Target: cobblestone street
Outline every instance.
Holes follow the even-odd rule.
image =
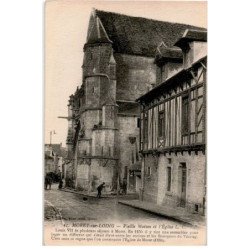
[[[63,219],[66,220],[83,220],[114,221],[139,221],[156,223],[160,221],[166,223],[170,225],[181,225],[177,222],[172,221],[164,218],[133,208],[120,204],[118,204],[116,198],[106,198],[98,199],[94,197],[89,198],[86,200],[84,200],[82,195],[63,191],[57,190],[57,185],[52,185],[52,190],[45,190],[44,199],[45,197],[45,220]]]

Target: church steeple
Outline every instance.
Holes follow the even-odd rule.
[[[96,13],[95,9],[93,9],[91,17],[89,26],[89,30],[87,38],[87,43],[85,44],[103,43],[111,43],[112,45],[112,42],[108,36],[106,31],[100,19],[96,14]]]

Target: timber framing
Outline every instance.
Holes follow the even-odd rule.
[[[81,159],[103,159],[107,160],[105,159],[112,160],[118,160],[118,159],[117,157],[105,156],[101,156],[95,155],[97,156],[87,155],[81,155],[81,154],[76,158]]]
[[[205,153],[205,144],[190,144],[192,145],[179,146],[175,146],[162,148],[154,149],[145,150],[141,150],[140,153],[144,155],[157,155],[169,153],[176,153],[181,152],[179,153],[187,152],[192,153],[190,152],[195,152],[202,151],[204,155]]]
[[[141,112],[144,126],[141,129],[145,135],[145,124],[148,123],[148,139],[146,142],[145,137],[141,140],[141,152],[152,153],[152,150],[156,150],[159,153],[163,152],[175,153],[187,151],[189,153],[194,152],[197,154],[199,150],[205,153],[205,145],[206,141],[205,136],[205,101],[206,89],[205,91],[206,77],[206,70],[201,64],[203,61],[205,65],[207,57],[205,56],[194,63],[187,69],[183,69],[168,79],[163,83],[157,86],[149,92],[137,100],[140,104]],[[159,115],[162,111],[164,114],[164,134],[159,133],[160,126]],[[183,98],[187,98],[187,102],[183,108]],[[186,122],[185,131],[183,129],[183,118]],[[146,123],[145,115],[149,116]],[[185,108],[187,114],[183,116]]]
[[[137,102],[141,102],[143,103],[144,101],[148,102],[156,98],[156,96],[159,96],[165,93],[166,93],[166,89],[173,89],[180,84],[180,82],[189,80],[193,79],[192,72],[191,74],[192,69],[195,69],[200,66],[198,65],[203,65],[201,64],[202,62],[204,66],[207,63],[205,63],[207,56],[206,56],[196,61],[198,62],[193,63],[192,66],[186,69],[183,69],[165,81],[158,85],[150,91],[145,94],[136,100]]]
[[[125,113],[117,113],[118,116],[125,117],[134,117],[139,118],[139,114],[135,114]]]
[[[155,103],[156,104],[150,105],[146,105],[145,103],[144,107],[145,112],[146,111],[159,105],[168,101],[175,99],[177,97],[181,96],[188,95],[189,92],[193,90],[197,89],[202,86],[203,86],[203,83],[200,83],[196,85],[189,88],[190,89],[183,90],[183,91],[171,96],[167,98],[165,98],[165,99]]]

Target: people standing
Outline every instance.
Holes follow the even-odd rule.
[[[60,178],[58,188],[59,190],[62,189],[63,185],[63,181],[62,178]]]
[[[125,177],[123,180],[122,191],[123,189],[123,194],[126,195],[127,193],[127,180]]]
[[[97,193],[97,198],[101,198],[101,193],[103,189],[105,186],[105,182],[104,182],[97,187],[98,195]]]
[[[48,186],[50,191],[51,189],[52,181],[52,177],[48,174],[46,174],[45,179],[45,190],[49,189],[48,188]]]

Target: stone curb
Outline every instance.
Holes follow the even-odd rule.
[[[80,192],[68,189],[62,189],[59,191],[70,192],[68,193],[73,193],[81,195],[85,197],[94,198],[98,198],[96,196],[92,195],[85,194]],[[101,198],[114,198],[112,197],[102,196]]]
[[[195,225],[190,222],[178,216],[171,215],[158,211],[152,209],[148,209],[141,206],[136,205],[123,201],[118,201],[118,203],[128,206],[145,211],[146,212],[160,216],[171,220],[180,222],[184,224],[186,224],[190,226],[194,226]]]
[[[85,197],[93,198],[97,198],[96,195],[86,194],[76,191],[68,189],[61,189],[60,191],[68,192],[77,194],[81,195]],[[104,195],[106,194],[102,195],[101,199],[105,198],[106,199],[116,199],[117,197],[117,195],[106,195],[108,194]],[[127,196],[119,195],[120,199],[121,197],[123,198],[128,197],[133,195],[135,194],[127,194]]]

